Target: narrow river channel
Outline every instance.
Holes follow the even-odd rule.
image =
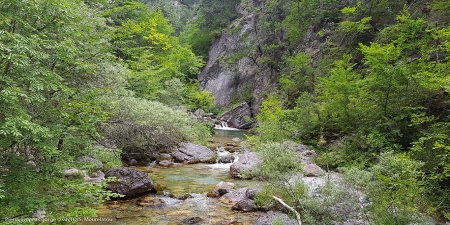
[[[234,211],[231,209],[231,205],[221,202],[218,198],[210,198],[206,196],[208,191],[212,190],[216,184],[222,181],[231,182],[235,184],[235,188],[248,187],[257,184],[253,181],[233,179],[229,174],[229,164],[191,164],[185,165],[179,164],[175,164],[167,168],[145,167],[136,167],[142,171],[149,173],[150,178],[157,184],[164,188],[163,193],[157,194],[150,194],[139,198],[126,200],[109,201],[105,205],[98,207],[99,212],[97,217],[109,220],[106,222],[97,222],[94,224],[106,224],[153,225],[204,224],[240,224],[244,225],[251,224],[255,219],[264,214],[261,212],[251,212],[247,213]],[[237,131],[231,131],[217,130],[213,138],[216,146],[224,146],[237,138],[241,140],[245,139],[243,132]],[[150,206],[139,206],[139,199],[143,198],[152,199],[163,204],[157,204]],[[92,222],[80,222],[79,225],[92,224]],[[184,195],[189,197],[181,201]]]

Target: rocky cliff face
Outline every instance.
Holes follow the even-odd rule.
[[[251,116],[255,116],[258,112],[261,105],[268,93],[274,92],[277,87],[277,83],[280,76],[281,66],[281,58],[287,50],[291,54],[298,52],[304,52],[312,57],[311,65],[315,67],[319,59],[323,57],[323,50],[321,44],[327,41],[327,37],[320,37],[316,34],[321,28],[312,24],[306,32],[302,41],[295,43],[290,43],[285,36],[285,31],[272,28],[271,29],[263,28],[269,17],[274,19],[273,15],[264,15],[265,0],[250,0],[237,7],[237,11],[240,16],[235,22],[222,32],[221,36],[214,40],[209,52],[209,60],[199,76],[200,85],[202,89],[212,92],[219,107],[226,107],[240,103],[245,102],[249,104],[251,108]],[[266,46],[277,46],[272,48]],[[290,50],[286,49],[288,45]]]
[[[217,105],[221,107],[226,107],[231,104],[238,103],[245,101],[251,106],[251,111],[252,115],[256,114],[265,96],[266,91],[274,90],[276,79],[276,70],[269,65],[260,62],[264,55],[261,50],[261,46],[269,37],[258,35],[258,22],[259,15],[245,10],[246,5],[242,5],[237,8],[240,16],[233,24],[223,31],[221,36],[215,40],[210,48],[209,55],[209,60],[199,76],[200,85],[202,89],[207,90],[213,93],[215,97]],[[246,2],[252,7],[261,7],[260,3],[255,0]]]

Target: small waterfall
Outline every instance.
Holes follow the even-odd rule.
[[[227,122],[225,121],[219,121],[219,123],[216,123],[214,126],[215,129],[220,130],[226,130],[235,131],[239,131],[241,130],[236,128],[230,127],[229,127]]]
[[[228,128],[228,126],[227,122],[223,121],[221,123],[222,128]]]

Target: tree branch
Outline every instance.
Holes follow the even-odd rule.
[[[299,225],[302,225],[300,213],[299,213],[292,207],[288,205],[281,199],[275,196],[272,196],[272,197],[284,206],[296,214],[297,220]]]

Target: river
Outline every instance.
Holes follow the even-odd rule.
[[[222,202],[217,198],[212,198],[206,197],[207,192],[213,189],[215,185],[222,181],[233,182],[236,188],[252,186],[256,182],[245,180],[236,180],[229,176],[229,166],[232,164],[191,164],[185,165],[179,164],[175,164],[167,168],[145,167],[136,167],[142,171],[149,173],[150,178],[157,184],[163,187],[163,193],[157,194],[151,194],[138,198],[126,200],[109,201],[102,206],[98,207],[98,218],[108,221],[104,222],[96,222],[95,224],[114,224],[147,225],[204,224],[240,224],[244,225],[251,224],[258,217],[265,213],[259,212],[248,212],[248,213],[233,211],[230,205]],[[245,139],[243,132],[237,131],[230,131],[218,130],[213,137],[215,146],[224,146],[228,143],[232,142],[233,138]],[[143,198],[154,199],[164,204],[143,207],[138,205],[139,199]],[[177,197],[188,195],[190,196],[184,200],[179,200]],[[87,221],[78,223],[80,225],[93,223]]]

